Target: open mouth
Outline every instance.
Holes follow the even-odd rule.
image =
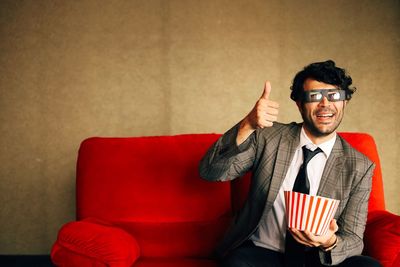
[[[317,119],[322,120],[327,120],[333,118],[336,114],[336,112],[330,109],[319,109],[314,111],[316,112],[314,113],[317,118]]]
[[[316,114],[317,118],[323,118],[321,119],[327,118],[331,118],[335,115],[332,113],[325,113],[323,114]]]
[[[334,111],[330,110],[319,110],[315,112],[316,120],[318,123],[325,124],[329,124],[333,123],[334,119],[336,115],[336,114]]]

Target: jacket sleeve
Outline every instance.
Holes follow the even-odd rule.
[[[337,246],[330,251],[326,252],[320,250],[320,259],[322,264],[330,266],[332,265],[336,265],[345,260],[346,258],[357,255],[361,255],[363,248],[363,237],[367,218],[368,206],[368,202],[370,194],[373,171],[376,166],[368,160],[364,159],[369,163],[364,163],[365,168],[364,171],[358,174],[359,178],[354,180],[354,186],[351,191],[345,208],[339,217],[337,222],[339,227],[338,231],[336,234],[338,239]]]
[[[243,143],[238,146],[236,140],[240,122],[217,140],[209,149],[200,162],[199,168],[200,176],[205,179],[211,181],[227,181],[232,180],[243,175],[252,168],[255,157],[255,143],[256,135],[254,131]]]

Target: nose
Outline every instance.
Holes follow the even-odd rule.
[[[319,105],[324,106],[329,106],[330,104],[330,102],[326,96],[323,96],[320,102],[319,101]]]

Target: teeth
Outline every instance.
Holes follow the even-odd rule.
[[[332,114],[324,114],[320,115],[316,115],[319,117],[331,117],[334,115]]]

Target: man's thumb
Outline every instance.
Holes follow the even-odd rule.
[[[332,219],[330,223],[330,229],[335,232],[338,230],[338,226],[336,220],[337,219]]]
[[[269,98],[269,97],[271,90],[271,85],[269,81],[266,81],[265,84],[263,93],[261,97],[262,98],[268,100]]]

